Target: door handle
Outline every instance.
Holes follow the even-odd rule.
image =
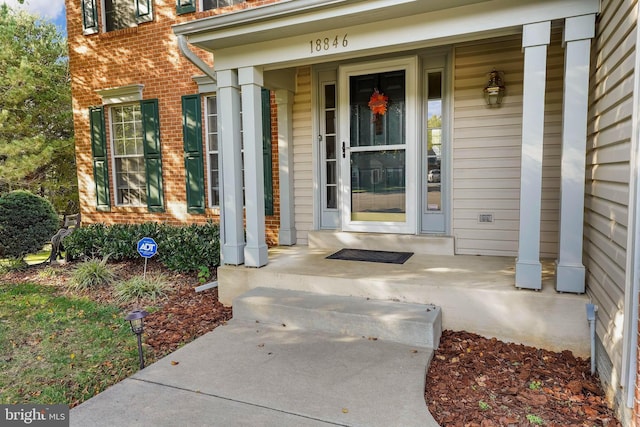
[[[346,158],[346,146],[344,140],[342,143],[342,157],[345,158]]]

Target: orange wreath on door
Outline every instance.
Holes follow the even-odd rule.
[[[368,106],[374,114],[374,117],[378,115],[384,115],[387,110],[388,101],[388,97],[377,90],[379,89],[374,89],[374,93],[371,96],[369,101]]]
[[[388,96],[385,95],[379,92],[378,89],[374,89],[374,92],[371,96],[368,105],[373,114],[372,122],[375,123],[375,131],[376,135],[382,135],[383,129],[382,120],[378,120],[380,116],[385,114],[387,110],[388,100]]]

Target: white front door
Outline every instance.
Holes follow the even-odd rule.
[[[410,57],[340,67],[338,88],[339,96],[339,147],[342,230],[349,231],[403,233],[416,233],[417,227],[416,213],[418,196],[417,161],[417,58]]]

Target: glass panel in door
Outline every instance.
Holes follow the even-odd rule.
[[[444,233],[446,228],[445,207],[444,208],[446,181],[446,162],[443,161],[446,145],[443,123],[444,108],[443,97],[443,73],[441,69],[425,71],[425,97],[422,120],[425,131],[425,137],[423,141],[423,155],[422,159],[423,181],[422,185],[423,193],[422,199],[423,203],[421,232],[426,233]]]
[[[336,229],[340,226],[339,193],[340,173],[337,120],[337,104],[336,75],[335,71],[322,71],[318,73],[319,87],[319,128],[318,141],[320,165],[319,167],[320,179],[319,191],[320,221],[319,225],[321,229]]]
[[[350,165],[350,215],[351,221],[396,222],[405,222],[407,201],[406,194],[406,133],[405,70],[390,71],[349,77],[350,139],[349,161]]]

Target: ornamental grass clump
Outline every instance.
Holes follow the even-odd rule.
[[[170,285],[166,276],[162,274],[149,274],[145,277],[139,276],[134,276],[126,280],[116,283],[115,288],[115,292],[116,298],[122,302],[129,302],[144,299],[155,300],[165,297],[170,288]]]
[[[74,271],[72,275],[71,284],[72,287],[78,290],[84,290],[111,284],[115,281],[116,277],[115,271],[111,266],[107,265],[108,256],[101,260],[94,258],[90,259],[79,264]]]

